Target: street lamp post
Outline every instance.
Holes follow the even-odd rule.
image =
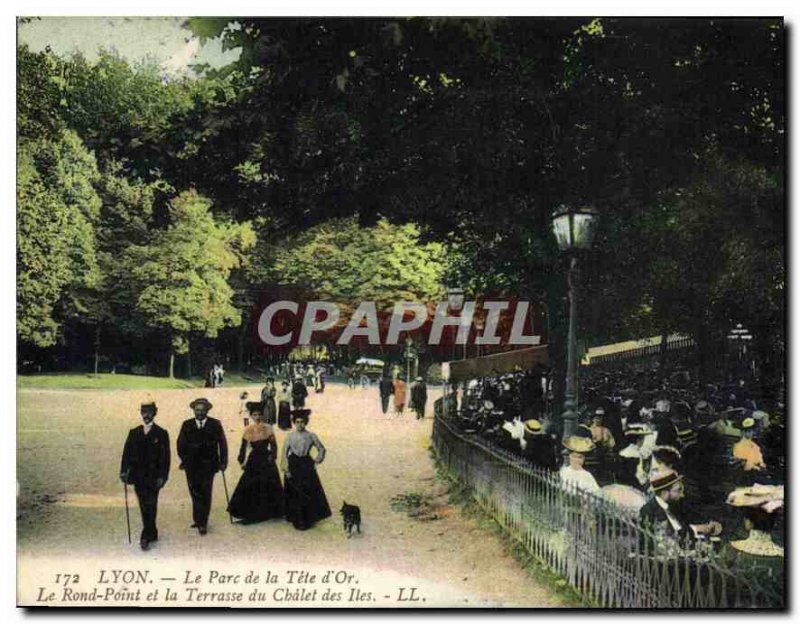
[[[576,409],[577,347],[577,300],[578,264],[577,253],[582,250],[588,250],[591,246],[593,234],[593,226],[596,219],[596,212],[590,207],[573,207],[561,206],[553,212],[552,221],[553,229],[560,250],[569,254],[570,264],[568,272],[569,308],[569,318],[564,411],[562,415],[564,440],[574,432],[577,417]]]
[[[450,312],[460,312],[464,306],[465,298],[465,292],[463,288],[454,286],[452,286],[447,289],[447,299]],[[454,340],[453,349],[453,360],[455,360],[457,346],[457,340]],[[464,359],[466,359],[466,342],[465,340],[464,351]]]
[[[406,362],[406,383],[410,383],[410,363],[412,355],[412,350],[413,340],[409,337],[407,337],[405,342],[406,346],[405,354]]]

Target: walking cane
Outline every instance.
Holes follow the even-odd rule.
[[[234,524],[232,516],[229,510],[230,502],[226,480],[225,475],[225,471],[221,471],[226,499],[227,507],[230,523]]]
[[[127,532],[129,543],[130,544],[132,543],[131,534],[130,519],[128,499],[128,493],[127,482],[124,482],[124,494],[126,515],[127,527]]]

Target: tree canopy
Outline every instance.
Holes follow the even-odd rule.
[[[171,224],[166,229],[158,231],[147,245],[129,247],[126,260],[130,265],[134,289],[138,294],[135,307],[144,317],[148,325],[162,329],[169,335],[172,347],[176,353],[186,353],[190,331],[198,332],[214,338],[223,327],[240,324],[240,313],[232,304],[233,290],[227,281],[232,270],[241,266],[244,252],[255,243],[255,237],[249,225],[225,224],[214,220],[209,211],[210,202],[192,190],[180,195],[170,203]],[[173,375],[171,360],[169,375]]]
[[[360,301],[375,301],[380,309],[391,308],[396,301],[409,301],[425,303],[441,298],[446,259],[444,245],[436,242],[421,243],[420,228],[412,224],[394,225],[383,219],[371,227],[361,227],[355,217],[326,221],[282,242],[272,250],[276,257],[269,265],[271,282],[298,288],[306,292],[308,297],[339,302],[352,310]]]
[[[46,347],[106,323],[116,339],[165,333],[179,350],[184,336],[238,331],[239,342],[259,293],[286,285],[302,285],[312,296],[352,302],[440,296],[445,282],[457,282],[476,295],[488,293],[541,302],[547,309],[554,344],[562,341],[566,315],[564,265],[550,234],[550,214],[557,204],[594,204],[600,214],[596,245],[583,261],[581,335],[592,343],[677,330],[716,343],[730,323],[743,322],[760,335],[763,354],[783,349],[785,213],[785,32],[781,19],[470,18],[191,18],[186,25],[202,40],[221,36],[225,48],[241,47],[240,60],[221,69],[200,68],[195,79],[164,77],[153,63],[130,64],[108,52],[96,62],[18,47],[18,122],[20,146],[18,195],[20,343]],[[189,232],[195,227],[212,234],[210,248],[202,252]],[[235,252],[222,242],[236,230],[240,240]],[[189,277],[191,262],[205,266]],[[166,267],[182,261],[174,276]],[[69,309],[84,309],[79,320]]]

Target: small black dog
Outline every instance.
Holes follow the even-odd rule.
[[[351,537],[352,531],[354,527],[359,534],[360,532],[361,514],[359,506],[349,504],[345,501],[340,509],[340,513],[343,518],[343,526],[348,535],[348,538]]]

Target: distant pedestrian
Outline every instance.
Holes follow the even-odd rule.
[[[411,409],[415,412],[418,420],[424,418],[427,400],[427,387],[422,377],[418,376],[411,388],[410,405]]]
[[[290,385],[288,381],[285,380],[281,382],[281,387],[277,394],[278,404],[277,424],[280,429],[285,430],[291,429],[291,406],[292,394]]]
[[[320,388],[320,376],[321,370],[315,368],[313,378],[313,387],[315,393],[320,393],[321,389]]]
[[[276,423],[277,412],[276,401],[277,390],[274,383],[274,377],[270,376],[266,378],[266,382],[261,391],[261,401],[263,404],[263,419],[266,424],[272,425]]]
[[[381,377],[379,384],[379,389],[382,413],[386,414],[388,409],[390,397],[394,392],[394,382],[386,375]]]
[[[212,380],[213,378],[212,387],[214,388],[222,386],[224,379],[224,370],[221,364],[214,364],[212,371]]]
[[[406,399],[406,382],[399,377],[394,382],[394,398],[395,414],[402,414],[404,410]]]
[[[295,381],[292,387],[292,405],[294,409],[299,409],[305,407],[305,400],[308,395],[308,392],[306,386],[303,382],[303,378],[299,375],[295,380]]]

